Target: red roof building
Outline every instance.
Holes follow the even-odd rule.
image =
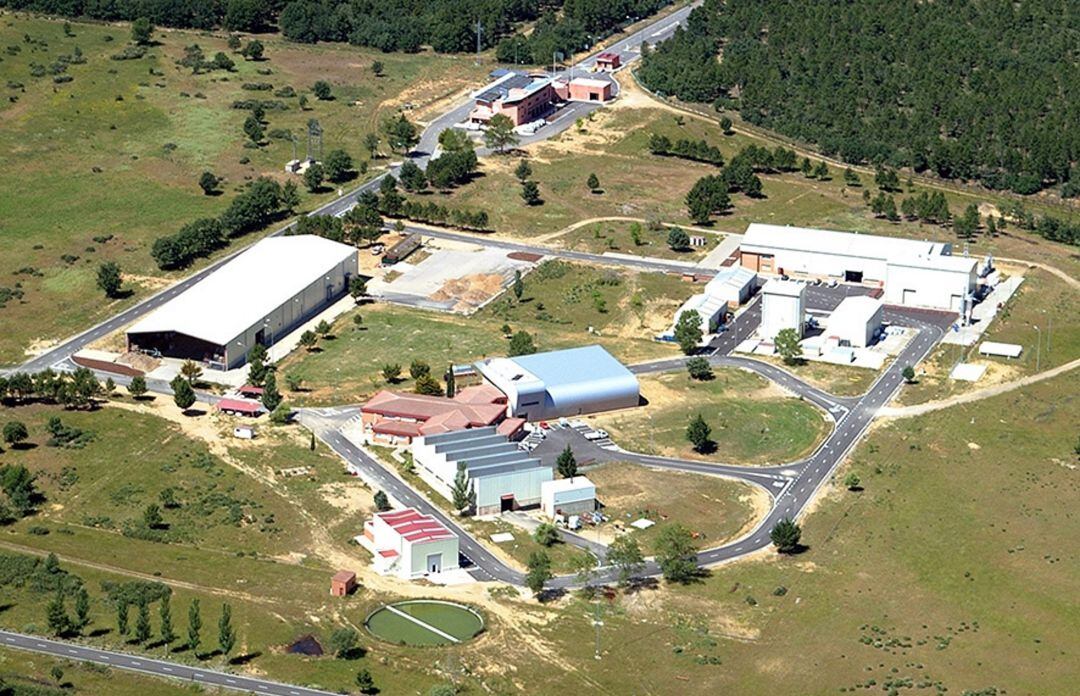
[[[357,540],[372,552],[375,569],[381,574],[391,574],[408,579],[458,568],[458,537],[434,517],[419,512],[411,507],[399,510],[378,513],[365,523],[364,532]]]
[[[621,58],[619,54],[611,52],[601,52],[596,59],[596,64],[598,69],[606,71],[613,71],[617,69],[621,66]]]
[[[413,437],[500,424],[506,417],[506,396],[501,392],[488,384],[465,388],[453,398],[381,391],[361,407],[361,420],[365,432],[374,441],[384,444],[409,444]]]
[[[332,577],[330,595],[339,597],[346,596],[355,590],[357,585],[356,580],[356,575],[353,571],[340,570]]]
[[[226,399],[219,400],[216,407],[219,411],[231,415],[239,415],[253,417],[259,416],[263,410],[261,404],[252,401],[237,399]]]

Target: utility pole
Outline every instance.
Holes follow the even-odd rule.
[[[1036,372],[1038,373],[1040,370],[1041,348],[1041,330],[1038,326],[1033,324],[1033,328],[1037,331],[1037,355]]]

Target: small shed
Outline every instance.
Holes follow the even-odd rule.
[[[421,246],[422,238],[419,233],[412,233],[388,249],[384,255],[382,261],[383,265],[391,265],[400,262],[410,254]]]
[[[621,57],[618,53],[610,52],[601,52],[596,59],[596,66],[601,70],[610,72],[618,69],[621,65]]]
[[[596,488],[594,483],[584,476],[576,476],[570,478],[547,481],[541,484],[541,510],[549,517],[554,518],[557,514],[572,515],[594,511],[596,507]]]
[[[248,384],[245,384],[237,389],[237,393],[244,398],[253,399],[261,399],[265,390],[261,387]]]
[[[330,592],[331,596],[341,597],[349,595],[355,590],[357,585],[355,572],[344,570],[340,570],[331,578],[331,587]]]
[[[987,341],[980,343],[979,351],[980,355],[1013,358],[1017,358],[1021,355],[1023,348],[1021,345]]]

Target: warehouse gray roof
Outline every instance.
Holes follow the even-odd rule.
[[[545,466],[540,459],[530,457],[504,436],[496,434],[494,427],[485,427],[425,436],[425,443],[434,446],[437,452],[445,455],[448,461],[464,462],[469,478],[479,478],[540,468]]]

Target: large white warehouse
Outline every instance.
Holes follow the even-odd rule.
[[[230,369],[243,364],[249,351],[258,343],[268,347],[347,292],[350,279],[358,273],[358,254],[354,247],[311,235],[265,238],[126,330],[129,350],[156,350],[166,357],[188,358],[207,363],[211,368]]]
[[[639,385],[636,377],[601,346],[594,345],[577,348],[508,358],[493,358],[478,363],[474,366],[484,378],[507,396],[509,415],[533,421],[634,407],[639,403]]]
[[[762,288],[762,300],[761,321],[759,331],[761,336],[768,341],[774,341],[778,333],[785,329],[794,329],[799,337],[803,336],[805,325],[805,305],[806,285],[802,283],[774,279],[767,282]]]
[[[875,282],[884,287],[883,299],[887,303],[962,311],[966,301],[976,290],[978,261],[972,257],[952,255],[952,244],[946,243],[903,239],[872,235],[752,223],[748,228],[740,247],[742,266],[757,272],[832,277],[851,282]]]
[[[553,467],[529,456],[492,427],[486,427],[412,438],[411,450],[418,475],[437,492],[448,500],[453,500],[452,491],[459,463],[464,466],[468,482],[475,495],[476,514],[492,514],[541,503],[541,484],[553,480]]]

